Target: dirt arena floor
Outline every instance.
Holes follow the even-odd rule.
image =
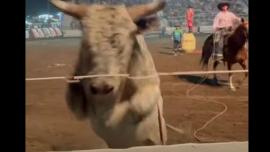
[[[220,86],[214,86],[211,82],[212,75],[206,81],[189,92],[189,97],[186,92],[201,80],[202,76],[197,75],[175,76],[161,76],[161,89],[164,102],[164,112],[167,123],[185,130],[185,135],[178,134],[168,128],[168,144],[172,144],[198,142],[193,136],[193,132],[204,125],[207,121],[225,109],[223,105],[214,102],[224,103],[228,108],[226,112],[211,123],[197,134],[204,142],[248,141],[248,80],[235,92],[230,91],[226,85],[227,79],[227,74],[218,76],[225,84]],[[65,94],[66,82],[63,80],[50,80],[46,81],[26,81],[26,152],[37,152],[53,150],[79,150],[105,148],[107,147],[103,141],[92,131],[87,121],[78,121],[68,109],[65,102]],[[36,77],[65,76],[71,73],[78,54],[79,42],[78,38],[70,39],[26,41],[26,77]],[[194,53],[177,56],[173,56],[171,50],[172,45],[170,39],[161,39],[157,38],[151,39],[147,39],[148,46],[152,54],[158,71],[163,72],[190,71],[201,70],[199,64],[201,44],[205,39],[205,35],[199,35],[197,38],[197,49]],[[235,74],[234,81],[236,82],[241,79],[243,74]],[[233,69],[240,69],[240,65],[234,65]],[[223,65],[219,65],[219,70],[226,69]]]

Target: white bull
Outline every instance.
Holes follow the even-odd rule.
[[[133,79],[121,77],[99,77],[97,78],[82,79],[79,83],[69,83],[67,93],[67,102],[71,110],[80,118],[84,119],[86,118],[90,120],[93,130],[107,143],[110,148],[124,148],[134,146],[165,144],[167,140],[167,135],[165,121],[163,115],[163,102],[160,90],[160,81],[158,77],[154,77],[145,79]],[[157,74],[150,52],[148,50],[141,32],[148,28],[155,23],[156,18],[145,17],[153,14],[165,7],[165,1],[154,2],[149,4],[133,6],[127,8],[123,5],[93,5],[73,4],[58,0],[52,0],[51,2],[62,11],[78,19],[82,26],[83,35],[81,44],[81,48],[78,61],[73,75],[112,74],[128,74],[131,76],[144,76]]]

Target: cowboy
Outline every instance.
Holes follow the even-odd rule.
[[[193,25],[193,21],[194,13],[192,6],[188,6],[188,8],[186,12],[186,21],[189,33],[190,32],[192,32]]]
[[[215,16],[213,25],[214,33],[214,52],[213,56],[215,60],[219,60],[223,59],[223,49],[226,36],[232,32],[232,30],[234,23],[236,20],[240,21],[240,18],[238,17],[233,13],[228,10],[230,6],[230,4],[226,2],[221,2],[223,3],[219,3],[217,6],[220,11],[216,16]]]

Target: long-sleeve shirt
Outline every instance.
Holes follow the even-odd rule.
[[[194,13],[193,9],[188,9],[186,12],[186,16],[187,26],[190,26],[188,27],[193,26],[193,21]]]
[[[222,28],[233,27],[234,21],[236,20],[240,20],[240,18],[239,18],[234,14],[232,12],[226,11],[228,12],[221,12],[223,11],[219,12],[216,16],[214,20],[213,27],[213,28],[215,32],[218,28]]]

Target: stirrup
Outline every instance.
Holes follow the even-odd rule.
[[[213,54],[212,56],[213,60],[220,62],[221,62],[225,59],[224,58],[222,54]]]

